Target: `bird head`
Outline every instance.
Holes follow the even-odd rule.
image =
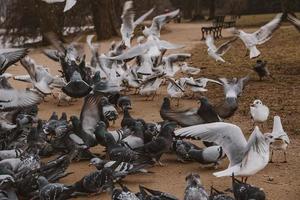
[[[185,177],[188,186],[195,186],[202,185],[200,177],[200,175],[195,173],[192,173],[188,175],[187,174],[186,179]]]
[[[94,166],[100,165],[101,164],[105,162],[101,159],[96,157],[94,159],[93,157],[90,161],[89,166],[93,165]]]
[[[38,176],[37,183],[39,187],[39,188],[43,188],[45,186],[49,183],[47,179],[43,176],[40,176],[39,178]]]
[[[261,100],[257,100],[259,99],[255,100],[254,101],[250,106],[253,107],[257,107],[261,105],[263,105]]]

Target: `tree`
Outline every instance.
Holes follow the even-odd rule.
[[[215,0],[210,0],[209,3],[209,19],[211,20],[215,18],[215,8],[216,4],[215,6]]]

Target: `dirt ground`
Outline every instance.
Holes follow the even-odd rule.
[[[278,30],[270,41],[258,48],[263,52],[261,58],[268,61],[268,66],[275,80],[269,79],[260,82],[255,74],[251,74],[251,80],[239,100],[239,108],[235,115],[227,121],[239,125],[247,137],[252,127],[249,111],[249,105],[257,98],[262,100],[271,110],[269,119],[263,130],[267,132],[271,131],[274,114],[281,116],[284,128],[289,135],[291,142],[288,152],[288,163],[279,163],[284,160],[282,153],[275,154],[275,163],[269,165],[259,173],[249,179],[249,183],[263,188],[267,195],[267,199],[276,200],[287,200],[298,199],[300,194],[300,112],[300,34],[292,26],[284,26]],[[244,56],[245,49],[240,40],[233,44],[233,48],[223,57],[229,62],[221,65],[208,57],[205,44],[200,41],[201,35],[200,29],[202,25],[190,23],[186,24],[169,24],[168,27],[171,31],[163,35],[162,38],[174,43],[187,45],[177,52],[189,52],[193,54],[190,62],[194,66],[205,67],[198,76],[211,78],[226,77],[240,77],[251,73],[251,69],[256,61]],[[155,189],[171,193],[182,199],[185,186],[185,176],[191,172],[199,173],[207,190],[213,185],[220,190],[225,190],[231,186],[231,178],[217,178],[212,175],[215,170],[200,167],[198,163],[178,163],[174,155],[169,154],[162,156],[162,162],[167,165],[163,167],[155,167],[150,170],[156,173],[149,175],[138,175],[128,176],[123,183],[136,192],[139,184]],[[133,105],[132,116],[144,119],[149,122],[160,121],[159,110],[163,98],[166,94],[164,87],[154,101],[145,101],[143,97],[132,95]],[[64,111],[69,115],[79,115],[81,108],[82,100],[78,100],[74,105],[63,107],[57,107],[55,98],[49,97],[40,106],[39,118],[47,119],[53,111],[60,113]],[[63,183],[70,184],[78,180],[83,176],[94,170],[87,162],[72,163],[68,171],[76,172],[60,181]],[[58,74],[57,70],[59,66],[41,54],[40,50],[32,50],[30,54],[37,62],[48,66],[53,74]],[[222,88],[213,84],[208,86],[208,90],[205,94],[213,104],[220,103],[223,97]],[[180,103],[180,107],[196,107],[198,102],[194,99],[183,99]],[[26,72],[18,65],[10,68],[9,72],[13,74],[21,74]],[[106,193],[99,196],[92,196],[78,199],[111,199]],[[111,40],[101,42],[101,50],[106,51]],[[218,45],[225,41],[229,33],[223,32],[224,38],[218,41]],[[26,87],[31,85],[22,83],[13,83],[17,87]],[[101,153],[103,149],[97,146],[91,151]],[[227,161],[223,161],[219,170],[227,168]],[[117,129],[122,115],[120,115],[119,120],[112,129]],[[268,181],[269,177],[273,177],[274,181]]]

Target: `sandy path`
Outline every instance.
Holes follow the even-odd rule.
[[[202,168],[196,163],[190,163],[182,164],[177,162],[174,155],[163,155],[162,161],[167,165],[164,167],[155,167],[150,170],[156,173],[149,175],[136,175],[125,178],[124,183],[131,189],[137,192],[138,184],[144,185],[154,189],[159,189],[163,191],[171,193],[182,199],[185,185],[185,177],[188,173],[193,172],[200,173],[203,182],[208,191],[211,185],[213,185],[222,190],[228,188],[231,184],[230,178],[222,178],[218,179],[213,176],[214,169]],[[293,157],[299,160],[295,164],[292,160],[289,164],[276,163],[271,165],[249,180],[251,183],[263,187],[267,193],[268,199],[276,200],[291,199],[296,199],[300,194],[299,174],[300,142],[296,136],[292,135],[292,144],[290,149],[289,160]],[[200,41],[201,33],[199,24],[171,24],[167,27],[172,31],[161,36],[162,38],[171,42],[186,45],[186,48],[177,52],[189,52],[196,47],[201,49],[202,45]],[[133,107],[132,116],[138,118],[143,118],[147,121],[160,121],[159,110],[165,91],[161,90],[160,95],[150,102],[144,100],[144,98],[139,96],[132,96],[133,102]],[[48,102],[41,103],[39,115],[42,119],[47,119],[53,110],[59,113],[64,111],[71,115],[75,114],[79,115],[81,108],[82,100],[78,100],[74,105],[67,107],[56,107],[56,101],[52,97],[48,97]],[[81,162],[79,163],[73,163],[68,170],[76,173],[63,179],[61,182],[71,184],[95,169],[88,167],[87,162]],[[42,55],[39,50],[34,50],[30,54],[38,63],[42,63],[49,67],[52,73],[57,74],[58,65]],[[230,122],[240,125],[243,130],[249,132],[251,122],[248,115],[240,111],[234,117]],[[182,100],[180,106],[187,107],[197,106],[196,100]],[[18,65],[10,69],[9,72],[15,74],[21,74],[25,71]],[[207,93],[219,99],[223,96],[215,94],[215,88],[218,92],[221,90],[213,86]],[[78,199],[110,199],[107,194],[103,194],[99,197],[94,196]],[[101,49],[107,49],[112,40],[101,42]],[[193,59],[193,63],[197,63],[197,66],[202,66],[201,57],[196,53],[197,59]],[[246,101],[241,105],[244,110],[248,108],[250,101]],[[97,147],[92,150],[101,154],[102,148]],[[274,181],[269,183],[267,181],[268,176],[274,177]],[[227,160],[219,167],[223,169],[227,167]],[[18,87],[24,87],[24,83],[13,83]],[[208,61],[205,66],[217,65]],[[250,96],[247,100],[252,99],[254,98]],[[296,178],[291,178],[294,174]],[[270,121],[267,125],[271,126]],[[87,53],[88,58],[90,53]],[[117,126],[111,129],[118,128]],[[295,173],[291,174],[292,170]]]

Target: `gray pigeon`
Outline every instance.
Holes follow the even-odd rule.
[[[253,68],[253,69],[257,74],[259,77],[261,81],[263,77],[272,77],[270,78],[274,79],[270,73],[266,65],[267,63],[267,61],[258,60],[257,59],[256,64]]]
[[[1,49],[0,52],[0,75],[1,75],[6,71],[8,67],[14,64],[24,57],[28,52],[28,50],[26,49],[12,49],[4,50],[6,49]]]
[[[227,195],[224,193],[217,190],[212,186],[211,185],[210,197],[209,195],[209,200],[234,200],[234,198],[231,198],[233,197]]]
[[[209,198],[209,196],[205,190],[201,182],[200,177],[198,174],[192,173],[186,177],[187,186],[186,187],[184,195],[184,200],[208,200]]]
[[[217,146],[212,146],[199,150],[195,149],[191,149],[188,153],[189,157],[193,160],[198,162],[203,165],[214,164],[215,167],[217,167],[222,159],[225,157],[225,153],[222,148],[223,147]]]

